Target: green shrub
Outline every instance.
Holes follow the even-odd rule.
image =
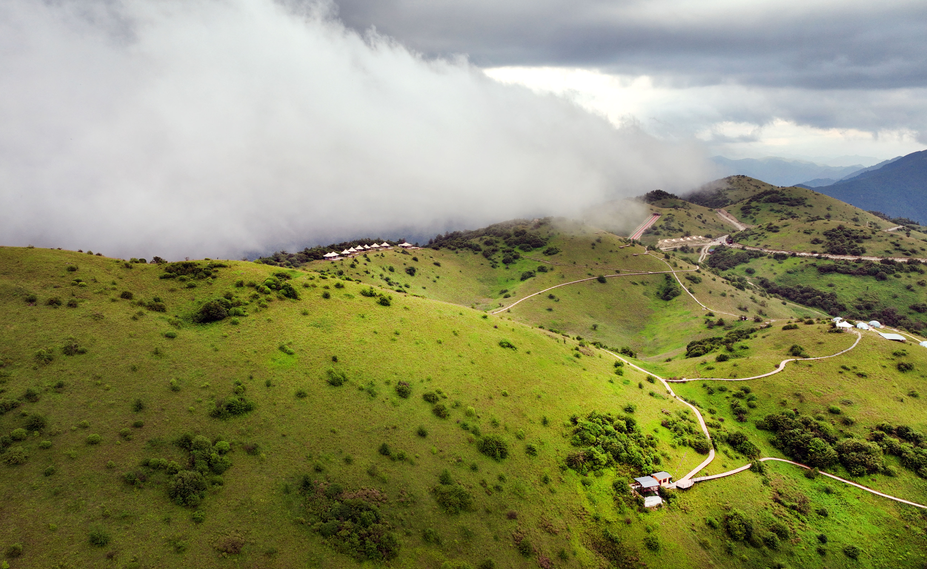
[[[856,560],[859,556],[861,552],[859,548],[853,545],[849,545],[843,548],[843,552],[848,558]]]
[[[23,447],[19,446],[12,446],[4,453],[0,456],[5,464],[12,466],[21,465],[26,463],[28,459],[28,455]]]
[[[424,438],[428,436],[428,432],[426,428],[422,426],[419,426],[416,431],[416,434],[420,437]]]
[[[510,342],[507,340],[500,340],[498,344],[499,344],[500,347],[508,349],[517,350],[516,346],[515,346]]]
[[[46,305],[49,306],[56,308],[61,306],[62,302],[60,298],[58,297],[51,297],[46,301]]]
[[[454,515],[472,509],[474,500],[472,495],[460,485],[453,484],[449,485],[441,484],[431,489],[436,501],[439,505],[446,513]]]
[[[110,541],[110,536],[103,527],[95,527],[90,530],[88,537],[90,544],[97,547],[105,547]]]
[[[520,554],[526,557],[530,557],[534,554],[534,549],[530,541],[527,537],[522,537],[517,543],[516,547]]]
[[[427,392],[422,395],[422,397],[425,401],[433,404],[438,402],[439,397],[436,393],[432,392]]]
[[[411,394],[412,390],[411,386],[408,382],[402,381],[398,381],[395,388],[397,394],[402,398],[409,398]]]
[[[162,335],[166,338],[170,339],[174,339],[177,337],[177,333],[173,331],[167,331]]]
[[[251,401],[241,396],[233,396],[223,399],[217,400],[214,408],[210,411],[209,415],[214,418],[225,419],[245,414],[251,411],[255,408],[255,404]]]
[[[207,483],[204,477],[200,472],[192,470],[182,470],[175,475],[168,485],[168,492],[169,496],[175,504],[188,507],[195,507],[199,505],[207,489]]]
[[[228,317],[228,313],[226,304],[230,304],[224,299],[222,300],[213,300],[205,303],[193,314],[193,322],[204,324],[219,321]]]
[[[661,549],[661,544],[657,535],[653,534],[649,534],[644,538],[643,542],[645,546],[648,550],[656,552]]]
[[[441,404],[437,404],[433,407],[432,411],[434,415],[440,418],[446,418],[450,415],[449,411],[445,405]]]
[[[330,367],[327,371],[327,383],[332,386],[340,386],[344,384],[347,380],[345,372],[340,370],[336,370]]]
[[[102,437],[97,434],[90,434],[86,439],[86,443],[89,445],[99,445],[102,441]]]
[[[21,441],[27,439],[28,433],[25,429],[21,428],[17,428],[11,432],[10,437],[15,441]]]
[[[7,547],[6,552],[6,556],[10,558],[16,558],[21,556],[23,552],[23,543],[15,543]]]
[[[295,392],[295,396],[300,399],[305,398],[309,395],[308,394],[306,390],[301,388]]]
[[[145,409],[145,405],[143,401],[141,399],[137,398],[138,399],[135,399],[132,406],[132,410],[135,412],[140,412]]]
[[[134,298],[134,294],[132,292],[128,291],[125,291],[121,292],[120,297],[122,299],[131,300]]]
[[[507,443],[499,436],[490,434],[483,437],[477,442],[477,449],[483,454],[498,461],[507,457],[509,452]]]
[[[191,520],[195,523],[199,524],[205,521],[205,512],[201,510],[195,510],[191,516]]]
[[[23,427],[30,432],[41,432],[46,428],[47,424],[47,419],[43,416],[39,414],[31,414],[27,419]]]

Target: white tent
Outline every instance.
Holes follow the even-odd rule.
[[[858,329],[865,330],[869,330],[870,328],[867,323],[862,322],[858,322],[856,325]]]
[[[831,320],[836,323],[841,321],[843,320],[842,317],[835,317]]]
[[[923,341],[918,344],[923,347],[927,347],[927,341]]]
[[[331,252],[324,255],[323,256],[324,258],[328,258],[337,257],[339,253]]]
[[[391,246],[388,242],[385,242],[381,244],[381,247],[388,248],[392,247]]]
[[[835,325],[839,328],[853,328],[853,325],[845,321],[840,321]]]
[[[381,248],[379,247],[381,246],[376,243],[374,243],[374,244],[369,247],[372,248]]]
[[[868,323],[871,328],[881,328],[881,324],[877,321],[873,320]]]
[[[399,246],[404,248],[413,247],[413,245],[407,242],[404,242],[399,245]]]
[[[351,251],[347,250],[344,250],[340,253],[343,255],[349,255]]]

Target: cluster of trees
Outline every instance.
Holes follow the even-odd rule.
[[[323,538],[333,548],[360,561],[370,560],[383,561],[394,559],[399,553],[400,543],[393,530],[392,526],[382,514],[378,505],[380,501],[385,501],[386,497],[374,492],[345,492],[341,485],[322,480],[314,481],[304,474],[299,490],[305,497],[305,507],[310,519],[311,528]]]
[[[853,477],[876,473],[885,470],[883,449],[874,442],[856,438],[839,438],[834,428],[826,422],[788,410],[778,414],[771,414],[756,422],[756,427],[776,433],[771,443],[788,456],[811,467],[825,469],[840,462]]]
[[[823,234],[825,238],[824,245],[825,252],[829,254],[840,255],[865,255],[866,249],[861,245],[864,240],[872,239],[869,231],[847,228],[841,224],[835,228],[824,231]]]
[[[761,252],[756,251],[742,250],[719,246],[715,250],[707,259],[707,265],[711,268],[721,271],[725,271],[733,268],[739,265],[747,263],[752,259],[766,256],[766,254]]]
[[[902,466],[916,472],[921,478],[927,478],[927,435],[903,425],[895,426],[888,423],[883,423],[876,426],[867,439],[879,445],[885,454],[896,456],[900,459]]]
[[[663,282],[658,287],[656,293],[657,297],[665,301],[668,301],[680,295],[682,291],[675,278],[668,274],[665,274]]]
[[[686,347],[686,357],[689,358],[702,356],[715,350],[723,346],[727,347],[729,351],[733,351],[735,342],[749,339],[752,334],[758,330],[754,327],[748,327],[729,332],[724,336],[719,336],[691,341]]]
[[[573,425],[570,443],[579,450],[568,453],[566,460],[566,466],[580,473],[602,470],[616,464],[631,465],[639,471],[651,472],[659,459],[655,453],[656,441],[652,435],[643,435],[635,419],[629,415],[616,415],[591,412],[585,417],[572,416],[569,422]]]
[[[758,283],[767,293],[777,295],[785,299],[814,308],[818,308],[832,315],[841,314],[847,312],[847,306],[840,301],[835,293],[821,291],[809,286],[799,285],[792,287],[784,285],[779,285],[765,278],[759,278]]]
[[[435,249],[447,249],[451,250],[466,249],[476,252],[482,252],[485,257],[489,258],[497,252],[509,253],[517,249],[526,252],[543,247],[547,244],[548,238],[539,234],[538,230],[551,224],[551,218],[546,218],[535,221],[515,220],[489,226],[481,229],[469,231],[456,231],[437,236],[428,241],[427,247]]]
[[[832,263],[821,262],[813,264],[820,274],[836,273],[857,276],[871,276],[881,280],[886,280],[888,276],[897,273],[914,273],[923,274],[924,270],[918,261],[897,262],[891,259],[882,259],[878,262],[861,260],[855,261],[836,261]]]

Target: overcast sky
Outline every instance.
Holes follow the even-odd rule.
[[[0,244],[89,249],[120,257],[234,257],[368,236],[396,238],[485,225],[517,217],[576,214],[606,200],[637,195],[656,188],[682,193],[714,177],[708,155],[826,157],[854,154],[882,159],[922,149],[927,135],[926,2],[641,0],[637,1],[343,0],[336,4],[297,0],[1,0],[0,5]],[[625,209],[630,226],[639,223],[645,212]]]
[[[347,29],[330,8],[268,0],[4,0],[0,10],[0,244],[88,249],[119,257],[229,258],[370,236],[393,238],[430,235],[452,229],[475,228],[518,217],[571,216],[605,200],[639,195],[656,188],[683,192],[712,177],[704,149],[690,140],[660,140],[631,122],[619,128],[568,99],[494,81],[464,58],[414,54],[395,38]],[[626,209],[631,227],[641,221],[645,212]]]
[[[419,0],[338,0],[341,17],[350,26],[362,30],[372,26],[427,55],[465,54],[492,77],[566,95],[615,121],[634,117],[649,133],[666,138],[696,138],[707,142],[711,152],[735,158],[774,155],[820,159],[854,154],[884,159],[927,147],[927,3],[922,0],[609,0],[454,0],[438,2]]]

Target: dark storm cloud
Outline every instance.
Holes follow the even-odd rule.
[[[114,256],[236,257],[245,252],[336,241],[364,235],[420,235],[526,216],[570,215],[608,198],[635,195],[659,187],[678,192],[706,180],[708,164],[699,148],[661,143],[632,125],[620,129],[566,100],[496,83],[462,59],[423,59],[387,36],[351,32],[325,11],[262,0],[61,1],[5,0],[0,11],[0,244],[92,249]]]
[[[453,2],[423,2],[419,0],[337,0],[341,16],[349,25],[362,30],[372,25],[427,54],[467,53],[479,66],[521,66],[550,65],[594,67],[622,74],[663,76],[677,85],[702,85],[733,81],[747,85],[828,89],[851,88],[886,89],[927,86],[927,2],[763,2],[605,1],[601,0],[509,2],[481,0],[457,0]]]

